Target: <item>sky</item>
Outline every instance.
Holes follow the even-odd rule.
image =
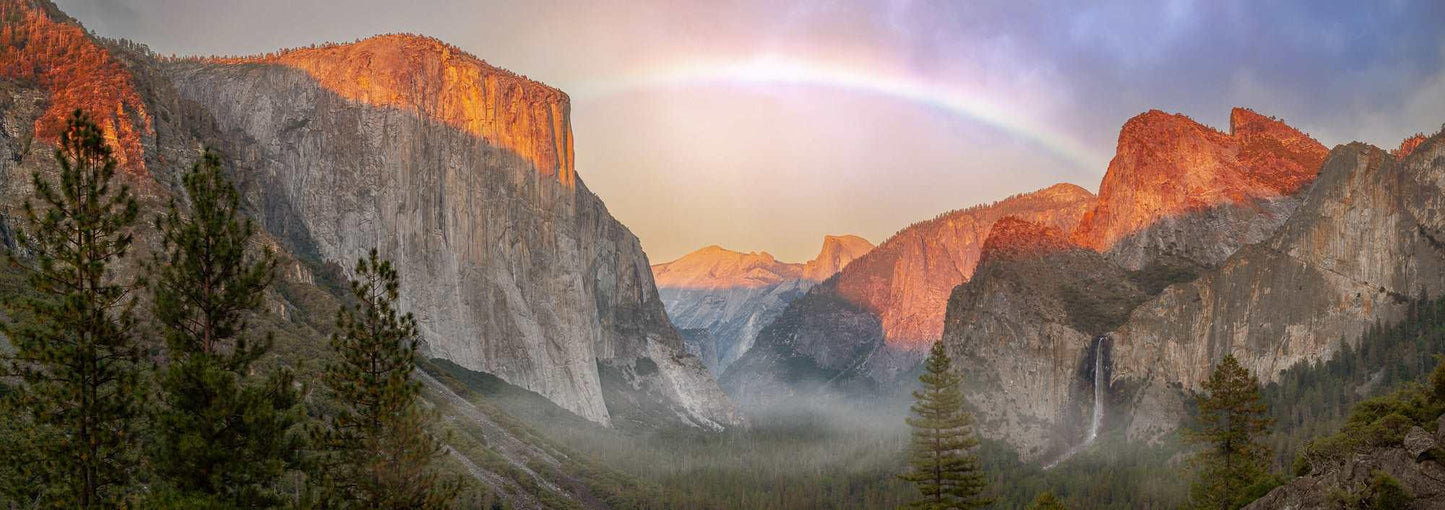
[[[825,234],[856,234],[878,243],[909,224],[941,213],[1066,181],[1095,191],[1115,148],[1118,129],[1128,118],[1153,108],[1182,114],[1226,130],[1230,107],[1243,106],[1280,118],[1331,146],[1357,140],[1391,148],[1411,134],[1437,132],[1445,121],[1445,2],[1155,0],[1139,2],[1078,2],[922,0],[847,1],[391,0],[55,0],[60,7],[99,35],[135,40],[165,55],[246,55],[326,41],[349,41],[381,33],[408,32],[439,37],[491,63],[562,89],[571,96],[577,173],[635,235],[655,264],[708,245],[772,253],[781,260],[804,261],[816,255]]]

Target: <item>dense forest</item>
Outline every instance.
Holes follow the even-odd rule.
[[[907,449],[906,401],[855,407],[839,402],[821,402],[793,414],[754,417],[751,428],[714,434],[699,431],[665,430],[627,434],[593,425],[532,394],[489,375],[469,371],[443,360],[432,360],[425,367],[471,398],[515,418],[514,426],[531,431],[539,439],[574,452],[593,470],[605,468],[609,476],[599,482],[614,492],[641,494],[637,508],[892,508],[915,496],[913,488],[895,476],[904,469]],[[1342,347],[1329,361],[1298,366],[1285,372],[1278,381],[1259,388],[1272,425],[1260,440],[1267,447],[1275,484],[1298,473],[1295,460],[1312,439],[1332,436],[1345,426],[1355,405],[1422,382],[1437,364],[1436,354],[1445,352],[1445,300],[1421,301],[1397,324],[1372,326],[1360,341],[1361,348]],[[1187,459],[1193,449],[1179,433],[1155,447],[1128,442],[1121,426],[1105,429],[1095,446],[1049,470],[1021,462],[1006,444],[984,440],[978,450],[996,509],[1028,509],[1042,493],[1051,493],[1067,508],[1154,509],[1178,508],[1186,502],[1194,471]]]

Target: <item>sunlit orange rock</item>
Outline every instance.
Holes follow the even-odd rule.
[[[77,109],[84,111],[100,126],[121,168],[139,175],[145,171],[141,135],[151,131],[151,119],[144,103],[137,94],[131,73],[104,48],[91,39],[82,28],[58,12],[50,13],[44,7],[29,0],[0,0],[0,76],[23,83],[35,84],[49,95],[45,112],[35,123],[35,135],[41,142],[54,143],[63,129],[66,119]]]
[[[1098,205],[1083,218],[1073,235],[1075,243],[1105,252],[1123,238],[1140,231],[1162,218],[1227,204],[1242,204],[1294,194],[1315,178],[1328,151],[1322,144],[1284,123],[1242,108],[1232,110],[1230,133],[1220,132],[1182,115],[1153,110],[1130,119],[1121,130],[1116,153],[1101,184]]]
[[[1094,205],[1096,197],[1085,189],[1071,184],[1061,184],[1035,192],[1019,195],[994,203],[947,213],[904,229],[866,255],[854,261],[840,273],[836,282],[836,290],[844,299],[877,315],[881,320],[887,344],[908,349],[925,348],[939,338],[942,332],[947,301],[953,289],[971,277],[990,232],[998,219],[1013,216],[1062,231],[1072,231],[1084,213]]]
[[[371,105],[407,110],[476,136],[490,143],[510,150],[531,163],[539,171],[571,187],[575,182],[573,143],[570,126],[570,102],[566,93],[487,63],[455,47],[432,38],[402,34],[376,36],[353,43],[287,50],[271,55],[243,58],[213,59],[218,62],[279,64],[305,71],[323,87],[347,99]]]
[[[1401,143],[1399,147],[1391,152],[1397,161],[1402,160],[1414,152],[1422,143],[1426,141],[1427,137],[1423,133],[1418,133],[1406,139]]]
[[[1001,259],[1038,256],[1065,250],[1076,247],[1068,239],[1067,235],[1061,230],[1015,217],[1007,216],[995,222],[981,252],[981,259]]]

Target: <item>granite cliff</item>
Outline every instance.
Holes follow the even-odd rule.
[[[1195,272],[1218,264],[1242,246],[1262,241],[1283,223],[1299,203],[1298,192],[1313,180],[1328,150],[1322,144],[1281,122],[1240,107],[1231,111],[1229,133],[1220,132],[1182,115],[1151,111],[1132,118],[1121,128],[1116,153],[1101,183],[1098,203],[1084,218],[1072,235],[1077,243],[1107,254],[1110,259],[1130,270],[1153,268]]]
[[[797,394],[828,386],[866,393],[893,381],[916,365],[923,350],[940,337],[947,300],[952,289],[972,276],[991,227],[1001,218],[1015,216],[1063,231],[1071,231],[1094,202],[1094,195],[1076,186],[1063,184],[989,204],[947,213],[907,227],[792,304],[760,332],[753,348],[725,372],[721,384],[743,406],[771,406]]]
[[[1108,395],[1108,391],[1094,392],[1095,368],[1109,369],[1107,363],[1096,363],[1094,357],[1102,354],[1107,361],[1108,342],[1100,349],[1090,349],[1096,339],[1126,320],[1130,311],[1147,297],[1130,275],[1095,251],[1072,243],[1064,231],[1014,218],[1005,218],[994,224],[973,279],[955,289],[949,301],[944,341],[966,377],[966,398],[980,410],[986,436],[1011,442],[1025,459],[1040,458],[1048,453],[1061,452],[1084,441],[1094,395]]]
[[[374,247],[394,261],[408,289],[402,305],[417,316],[427,354],[529,389],[590,420],[609,425],[619,410],[635,410],[638,403],[608,402],[603,384],[615,384],[615,394],[644,394],[670,408],[681,422],[712,428],[739,423],[728,401],[667,320],[638,239],[616,220],[573,172],[568,97],[559,91],[499,69],[433,39],[393,34],[349,44],[285,51],[275,55],[244,59],[192,59],[169,62],[166,71],[181,96],[207,109],[255,194],[262,226],[297,249],[344,265]]]
[[[660,420],[715,429],[740,423],[729,402],[701,363],[687,352],[665,314],[640,243],[585,186],[574,171],[568,97],[560,91],[494,67],[434,39],[402,35],[381,36],[346,45],[327,45],[244,59],[165,59],[132,42],[96,39],[48,1],[0,0],[0,103],[1,199],[0,239],[9,244],[19,204],[30,194],[30,171],[54,172],[49,146],[61,119],[75,109],[86,110],[102,127],[148,215],[165,205],[183,172],[205,145],[221,150],[266,243],[283,253],[286,285],[299,294],[276,293],[267,302],[283,321],[295,322],[305,307],[294,299],[303,294],[325,302],[317,271],[348,266],[374,246],[397,263],[405,290],[403,307],[417,315],[427,355],[500,376],[594,422],[656,425]],[[156,239],[144,227],[137,233],[142,254]]]
[[[690,253],[674,261],[652,266],[660,295],[672,321],[679,328],[705,329],[709,335],[686,337],[711,344],[703,346],[690,341],[689,346],[699,352],[713,352],[716,362],[708,365],[718,375],[751,348],[758,332],[784,310],[789,303],[873,248],[872,244],[859,236],[826,236],[818,256],[805,263],[780,262],[768,253],[742,253],[711,246]]]
[[[1199,132],[1188,119],[1151,112],[1132,120],[1121,134],[1121,154],[1112,163],[1100,204],[1070,237],[1074,244],[1094,249],[1097,256],[1077,250],[1035,250],[1033,255],[1006,258],[953,293],[944,340],[975,376],[983,420],[1000,424],[991,435],[1009,441],[1028,459],[1044,459],[1079,441],[1088,418],[1081,410],[1091,399],[1093,356],[1102,352],[1110,425],[1124,427],[1132,440],[1154,441],[1176,428],[1184,415],[1183,392],[1195,389],[1217,360],[1232,353],[1266,382],[1297,362],[1327,358],[1343,341],[1353,342],[1370,322],[1395,320],[1411,298],[1438,296],[1445,284],[1445,252],[1439,242],[1441,166],[1437,139],[1405,143],[1395,155],[1359,143],[1335,148],[1317,169],[1303,170],[1314,154],[1310,138],[1244,110],[1234,110],[1232,139],[1243,139],[1234,150],[1202,142],[1224,140],[1219,133]],[[1117,187],[1158,185],[1165,181],[1115,178],[1115,172],[1139,173],[1139,166],[1124,162],[1149,158],[1179,167],[1153,170],[1159,175],[1190,175],[1183,182],[1215,183],[1194,191],[1169,191],[1183,210],[1136,229],[1133,221],[1104,221],[1111,217],[1136,217],[1140,210],[1106,204],[1123,196],[1152,200],[1163,192]],[[1132,156],[1140,130],[1182,140],[1153,140],[1154,154],[1146,158]],[[1184,260],[1183,270],[1157,272],[1158,264]],[[1191,206],[1185,196],[1202,197],[1203,207]],[[1082,312],[1099,320],[1081,324],[1076,318]],[[1146,130],[1134,124],[1145,122],[1159,125]],[[1031,235],[1056,236],[1042,229]],[[1106,348],[1095,349],[1100,336]]]

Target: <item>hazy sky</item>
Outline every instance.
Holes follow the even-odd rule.
[[[1065,181],[1096,190],[1124,120],[1150,108],[1183,113],[1222,130],[1236,104],[1282,118],[1330,145],[1360,140],[1391,147],[1412,133],[1437,131],[1445,121],[1445,7],[1439,2],[1370,2],[1148,1],[1135,3],[899,0],[875,2],[686,1],[278,0],[55,0],[61,7],[100,35],[133,39],[163,54],[249,54],[325,41],[348,41],[384,32],[413,32],[439,37],[493,63],[560,88],[572,95],[578,172],[621,221],[640,237],[653,262],[664,262],[710,243],[744,251],[766,250],[787,261],[813,257],[824,234],[857,234],[879,243],[901,227],[936,214]]]

